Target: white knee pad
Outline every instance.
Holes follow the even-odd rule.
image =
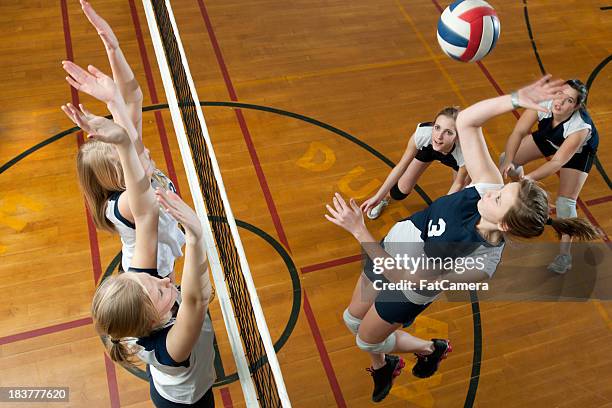
[[[393,351],[395,347],[396,342],[396,338],[395,333],[393,333],[382,342],[376,344],[372,344],[364,342],[357,334],[356,339],[356,343],[358,347],[362,350],[367,352],[378,353],[389,353]]]
[[[556,202],[556,213],[558,218],[568,218],[577,217],[576,204],[576,200],[562,196],[558,196]]]
[[[343,317],[344,322],[347,327],[353,334],[357,334],[360,325],[362,321],[362,320],[355,317],[351,315],[351,314],[348,309],[348,308],[344,310]]]

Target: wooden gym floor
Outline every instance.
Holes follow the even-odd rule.
[[[283,344],[278,354],[293,407],[370,407],[371,379],[364,370],[369,358],[357,349],[341,318],[359,273],[358,247],[349,235],[323,219],[324,207],[336,190],[361,200],[371,195],[390,169],[378,156],[340,135],[345,131],[394,162],[398,161],[417,122],[430,120],[443,105],[464,105],[514,89],[546,72],[590,81],[589,110],[600,132],[599,160],[608,172],[612,171],[609,134],[612,129],[610,55],[612,47],[612,4],[603,1],[491,1],[501,19],[501,38],[494,52],[478,64],[460,64],[444,56],[435,41],[435,28],[442,3],[437,0],[260,0],[173,0],[173,8],[201,100],[223,104],[203,108],[235,216],[253,227],[240,230],[273,340]],[[96,285],[120,250],[118,238],[92,229],[76,182],[75,157],[82,134],[64,132],[73,126],[58,108],[62,103],[80,100],[97,113],[104,114],[104,108],[87,97],[70,92],[59,62],[67,58],[109,71],[103,46],[75,0],[3,0],[0,4],[1,33],[0,52],[0,260],[0,386],[70,386],[70,407],[149,407],[147,383],[109,361],[92,327],[88,308]],[[612,407],[611,306],[610,302],[441,302],[436,302],[410,329],[423,337],[450,336],[455,349],[436,376],[420,381],[405,371],[381,407]],[[166,103],[142,7],[138,0],[93,0],[93,5],[112,25],[142,87],[146,106]],[[160,168],[175,179],[184,197],[189,194],[168,110],[161,108],[144,113],[144,138]],[[580,197],[579,213],[612,233],[610,184],[594,166]],[[245,406],[238,383],[231,379],[234,368],[216,301],[211,308],[220,347],[218,366],[222,383],[215,391],[218,407]],[[368,223],[381,238],[394,222],[425,206],[424,199],[414,192],[404,202],[391,205],[379,220]],[[485,127],[492,154],[499,154],[517,118],[507,113]],[[439,165],[433,165],[418,183],[429,197],[435,198],[447,192],[451,174]],[[554,194],[559,177],[545,179],[546,188]],[[264,109],[269,107],[305,116],[301,119]],[[549,260],[532,253],[541,270]],[[231,108],[231,102],[253,104],[240,109]],[[601,246],[610,251],[607,235]],[[539,240],[553,242],[552,233]]]

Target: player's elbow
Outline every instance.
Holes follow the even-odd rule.
[[[467,130],[469,132],[470,129],[478,127],[474,121],[472,115],[470,115],[469,108],[459,112],[456,121],[457,135],[458,133],[460,140],[462,135],[465,135]]]

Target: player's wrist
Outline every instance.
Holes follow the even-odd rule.
[[[370,241],[369,236],[370,236],[369,232],[364,224],[361,224],[355,228],[352,234],[357,241],[361,243],[362,242],[368,242]]]
[[[511,102],[513,110],[516,109],[521,108],[519,94],[519,90],[515,90],[517,91],[513,91],[510,95]]]

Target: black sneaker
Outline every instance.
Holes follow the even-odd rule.
[[[412,370],[413,375],[419,378],[427,378],[432,376],[437,370],[441,361],[447,357],[447,356],[452,350],[449,340],[443,339],[432,339],[434,346],[434,352],[428,355],[416,354],[417,361]]]
[[[371,367],[366,369],[372,375],[374,382],[374,390],[372,394],[372,400],[375,402],[380,402],[388,395],[391,389],[394,378],[400,375],[401,371],[405,365],[404,361],[401,357],[393,355],[386,355],[385,360],[386,364],[382,367],[375,370]]]

